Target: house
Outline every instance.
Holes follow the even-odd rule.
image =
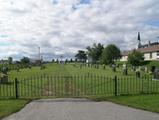
[[[33,65],[41,65],[42,61],[43,60],[34,59],[30,59],[30,63]]]
[[[2,59],[0,60],[0,64],[9,64],[9,61],[5,59],[6,60]]]
[[[149,43],[144,45],[141,44],[140,33],[138,33],[138,48],[136,49],[131,50],[127,51],[123,51],[122,54],[122,59],[121,57],[120,61],[127,61],[128,57],[129,54],[134,50],[138,51],[144,54],[145,61],[146,60],[159,60],[159,42],[155,42],[151,43],[149,40]]]

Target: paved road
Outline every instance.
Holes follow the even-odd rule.
[[[12,115],[7,118],[3,119],[6,120],[159,120],[159,114],[149,112],[135,109],[119,105],[109,102],[94,102],[84,99],[56,99],[52,100],[40,100],[34,101],[29,104],[23,109],[19,112]]]

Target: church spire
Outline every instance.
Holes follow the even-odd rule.
[[[142,47],[141,43],[140,32],[138,32],[138,38],[137,36],[138,44],[138,48],[141,48]]]
[[[141,39],[140,36],[140,32],[138,32],[138,41],[142,40]]]

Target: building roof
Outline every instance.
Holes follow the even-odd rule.
[[[132,51],[133,50],[129,51],[124,51],[120,54],[123,56],[128,56]]]
[[[149,46],[144,48],[140,48],[136,50],[139,51],[143,53],[155,52],[159,51],[159,45],[153,45],[151,46],[152,45]]]
[[[129,54],[134,50],[138,51],[142,53],[146,53],[155,52],[159,51],[159,44],[157,45],[151,45],[146,47],[135,49],[128,51],[124,51],[122,52],[122,56],[128,56],[128,54]]]

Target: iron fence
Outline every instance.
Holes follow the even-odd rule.
[[[143,76],[139,78],[135,77],[120,77],[116,76],[112,77],[101,75],[95,75],[89,74],[87,75],[41,75],[28,78],[19,79],[15,78],[14,80],[10,78],[7,82],[0,82],[0,98],[31,98],[52,97],[75,97],[96,96],[110,96],[125,95],[140,94],[144,94],[159,93],[159,80],[153,79],[152,77],[148,76]]]

